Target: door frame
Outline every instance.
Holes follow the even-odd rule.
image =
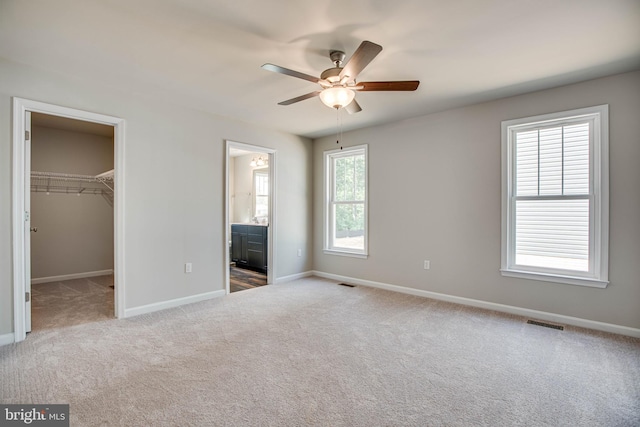
[[[12,208],[13,270],[14,311],[14,342],[20,342],[26,338],[27,328],[27,317],[25,298],[27,283],[32,278],[26,267],[27,252],[28,247],[25,243],[29,232],[25,208],[25,199],[30,196],[30,179],[31,165],[27,163],[29,154],[25,149],[25,132],[32,129],[27,129],[26,112],[40,113],[113,126],[114,130],[114,292],[114,312],[116,318],[123,318],[125,306],[124,255],[124,161],[125,121],[121,118],[20,98],[13,96],[12,173]]]
[[[275,264],[276,254],[275,250],[276,228],[277,221],[276,208],[276,200],[277,154],[276,150],[265,147],[226,140],[225,183],[225,221],[224,260],[225,286],[226,294],[230,294],[230,269],[229,265],[230,255],[230,216],[229,216],[231,197],[229,185],[230,161],[231,157],[230,152],[232,148],[235,148],[247,151],[268,154],[269,160],[269,218],[267,240],[268,253],[267,256],[267,284],[271,284],[275,282],[276,275],[275,274],[276,268]]]

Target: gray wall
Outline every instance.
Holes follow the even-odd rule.
[[[422,290],[548,312],[636,328],[640,328],[640,169],[640,71],[447,111],[392,124],[351,132],[344,135],[343,146],[369,144],[369,259],[359,259],[326,255],[322,251],[323,151],[335,148],[335,137],[314,140],[314,270]],[[600,289],[504,277],[500,276],[501,210],[501,121],[601,104],[610,104],[610,286]],[[421,263],[426,259],[431,260],[431,270],[424,270]]]
[[[124,175],[125,309],[224,289],[224,251],[226,244],[224,236],[225,182],[225,139],[277,149],[278,159],[278,213],[276,257],[276,278],[304,272],[311,269],[311,211],[312,151],[311,140],[193,110],[178,99],[164,99],[160,93],[154,100],[137,95],[134,88],[107,87],[98,82],[76,79],[0,59],[0,335],[13,332],[13,308],[11,221],[11,97],[15,96],[125,118]],[[184,274],[184,262],[193,262],[193,274]],[[297,248],[303,248],[303,257],[296,257]]]
[[[113,209],[102,196],[89,194],[78,196],[76,194],[31,192],[31,224],[38,227],[38,233],[31,233],[31,275],[32,279],[113,269],[114,261],[113,233],[114,229]],[[31,167],[33,171],[95,175],[113,169],[113,138],[84,133],[38,126],[32,126]]]

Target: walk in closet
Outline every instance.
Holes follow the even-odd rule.
[[[32,115],[31,138],[31,273],[34,329],[54,323],[64,325],[69,316],[76,318],[82,310],[88,311],[89,316],[113,317],[114,223],[114,172],[113,127],[35,113]]]

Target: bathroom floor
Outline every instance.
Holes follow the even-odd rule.
[[[230,267],[230,292],[235,292],[254,288],[266,285],[267,283],[267,276],[266,274],[246,269],[236,267],[232,265]]]

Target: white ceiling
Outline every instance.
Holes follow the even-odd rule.
[[[358,93],[357,98],[364,111],[353,115],[342,115],[344,130],[413,117],[454,107],[552,87],[640,68],[640,0],[326,0],[304,1],[282,0],[93,0],[0,0],[0,57],[63,74],[93,80],[110,87],[119,87],[155,99],[173,96],[177,102],[223,116],[313,138],[336,132],[336,113],[314,98],[286,107],[276,103],[318,89],[314,83],[262,70],[259,66],[268,62],[316,76],[332,65],[327,55],[330,49],[346,50],[347,59],[364,39],[383,45],[383,51],[359,76],[362,81],[419,79],[422,83],[416,92],[378,92]]]

